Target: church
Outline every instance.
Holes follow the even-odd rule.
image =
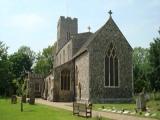
[[[57,28],[57,33],[56,52],[54,55],[54,62],[53,71],[45,78],[39,82],[39,87],[34,87],[34,89],[38,89],[42,97],[51,101],[67,102],[72,101],[90,102],[95,103],[118,102],[128,102],[132,100],[133,90],[133,70],[132,55],[133,51],[132,48],[116,24],[111,16],[112,12],[110,10],[109,14],[109,18],[104,25],[100,28],[94,33],[90,32],[78,33],[78,18],[73,18],[61,16],[58,21]],[[31,82],[32,84],[35,82]]]

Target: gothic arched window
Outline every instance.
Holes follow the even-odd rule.
[[[60,57],[59,62],[60,60],[60,66],[61,64],[61,54],[60,52]]]
[[[61,73],[61,90],[70,90],[70,71],[68,70],[63,70]]]
[[[77,87],[78,83],[78,68],[76,64],[75,71],[75,84]]]
[[[65,50],[63,50],[63,63],[65,63]]]
[[[118,87],[119,85],[119,76],[118,78],[119,74],[119,65],[118,58],[116,54],[116,49],[113,45],[112,43],[111,43],[108,50],[106,55],[105,58],[105,86],[108,87]]]

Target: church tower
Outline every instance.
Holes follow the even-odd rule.
[[[73,19],[69,17],[65,18],[64,16],[60,16],[57,27],[57,53],[70,39],[71,35],[79,33],[78,32],[78,22],[77,18],[73,18]]]

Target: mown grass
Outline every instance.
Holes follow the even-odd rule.
[[[38,104],[34,105],[24,104],[24,110],[22,113],[20,110],[20,103],[15,104],[11,104],[9,99],[0,98],[0,120],[86,120],[86,118],[74,116],[73,117],[72,112],[62,109],[52,107]],[[96,120],[96,118],[90,118],[87,120]],[[105,120],[110,120],[108,119],[104,118],[102,119]]]
[[[113,104],[94,104],[93,107],[94,110],[100,111],[100,109],[98,108],[110,109],[123,110],[121,109],[125,110],[128,110],[132,112],[134,112],[136,108],[136,104],[134,103],[129,103],[131,104],[125,103],[117,103]],[[152,117],[157,119],[160,120],[160,100],[151,100],[149,101],[148,101],[146,106],[147,106],[148,109],[149,107],[149,112],[152,114],[156,114],[156,116]],[[140,112],[140,111],[134,115],[139,116],[145,117],[144,116],[146,112]]]
[[[124,103],[113,103],[115,104],[111,103],[113,104],[95,104],[93,105],[93,109],[98,110],[100,108],[114,109],[121,110],[123,109],[128,110],[134,110],[136,106],[134,105],[136,104],[130,103],[132,104]]]

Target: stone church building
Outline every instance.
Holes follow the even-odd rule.
[[[101,103],[117,101],[129,101],[132,99],[133,89],[133,83],[132,52],[133,52],[132,48],[114,21],[110,13],[110,16],[106,23],[94,33],[90,32],[78,33],[78,19],[76,18],[65,17],[61,16],[59,19],[57,27],[57,33],[56,52],[54,58],[54,62],[53,71],[44,79],[43,86],[40,84],[42,88],[41,92],[43,98],[48,99],[52,101],[79,101],[97,103]]]

